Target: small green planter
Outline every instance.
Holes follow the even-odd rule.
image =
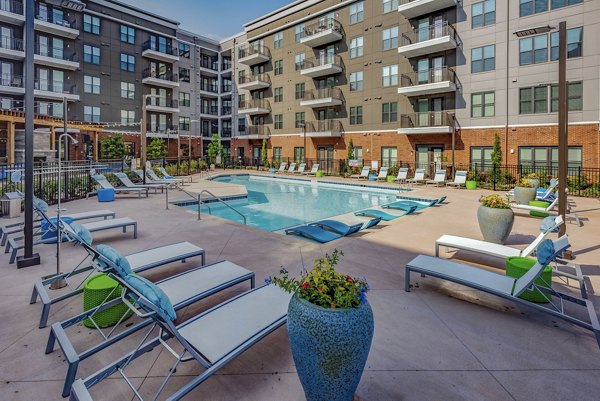
[[[319,170],[316,174],[316,177],[319,178],[324,176],[324,172],[320,171]]]
[[[387,182],[390,183],[394,183],[395,181],[395,177],[393,176],[387,176]]]
[[[475,181],[466,181],[465,186],[466,184],[466,189],[471,190],[475,190],[477,187],[477,182]]]

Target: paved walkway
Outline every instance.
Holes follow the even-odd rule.
[[[139,220],[139,239],[117,231],[94,234],[95,244],[107,243],[126,253],[177,241],[186,240],[205,248],[208,262],[227,259],[253,270],[260,282],[264,276],[276,274],[283,265],[294,274],[311,266],[312,260],[335,248],[345,252],[339,268],[351,275],[366,276],[371,284],[369,299],[375,313],[375,334],[367,365],[357,392],[359,400],[598,400],[600,392],[600,350],[592,334],[580,328],[491,297],[434,279],[414,277],[419,286],[409,293],[404,292],[404,265],[418,253],[433,254],[435,239],[445,233],[481,238],[476,220],[477,200],[485,191],[421,188],[415,194],[430,197],[448,194],[448,203],[382,225],[365,233],[324,245],[313,244],[297,238],[266,232],[208,216],[197,222],[196,215],[176,206],[165,211],[165,197],[160,194],[141,199],[120,197],[114,203],[98,204],[94,198],[64,204],[69,212],[105,208],[113,209],[119,217],[129,217]],[[60,350],[44,355],[49,329],[37,329],[40,305],[29,305],[29,298],[34,280],[55,271],[54,246],[37,246],[43,265],[20,270],[9,264],[6,253],[0,256],[0,400],[59,400],[66,364]],[[284,326],[228,365],[188,396],[188,400],[304,400],[290,352],[286,330]],[[575,210],[583,217],[584,226],[567,225],[576,259],[597,289],[600,284],[600,201],[577,198]],[[133,363],[129,371],[144,397],[154,393],[172,360],[168,352],[158,347]],[[80,364],[79,377],[86,376],[133,347],[141,336],[135,336]],[[95,400],[130,400],[134,397],[121,378],[115,376],[91,389]],[[508,243],[524,247],[538,232],[539,220],[519,215]],[[231,291],[214,296],[179,313],[180,321],[245,289],[248,285],[240,285]],[[81,297],[75,297],[53,308],[49,322],[56,322],[81,311]],[[179,367],[165,392],[169,394],[200,371],[199,365],[189,363]],[[66,243],[62,248],[62,266],[74,266],[84,256],[81,250]],[[97,335],[81,325],[70,331],[79,350]],[[501,268],[502,261],[460,253],[454,258]],[[185,269],[198,263],[193,261],[169,266],[167,270]],[[152,279],[164,277],[166,269],[143,274]],[[592,294],[593,299],[600,313],[600,301]]]

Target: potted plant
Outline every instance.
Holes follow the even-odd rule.
[[[535,173],[530,173],[525,176],[525,180],[529,181],[533,187],[537,189],[539,186],[539,179],[540,177]]]
[[[486,241],[501,244],[505,244],[506,240],[511,232],[514,221],[514,214],[510,206],[508,199],[498,195],[488,195],[480,198],[480,206],[477,212],[478,223],[483,236]]]
[[[477,187],[477,183],[479,179],[479,173],[476,169],[472,169],[467,173],[467,178],[465,183],[466,189],[471,190],[475,190]]]
[[[531,181],[527,179],[521,179],[517,184],[514,190],[514,199],[517,204],[529,205],[529,202],[535,200],[536,196],[536,189],[533,185]]]
[[[295,295],[290,299],[287,324],[292,354],[307,401],[351,401],[358,385],[369,353],[374,329],[373,313],[365,295],[369,289],[365,278],[354,278],[336,271],[335,267],[343,253],[335,249],[332,254],[315,260],[311,270],[302,272],[300,278],[290,278],[287,271],[282,269],[279,277],[267,278],[267,282],[272,282]]]

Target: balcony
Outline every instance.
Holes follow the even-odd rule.
[[[252,99],[252,100],[239,103],[238,113],[248,115],[256,115],[269,114],[271,111],[271,109],[269,101],[265,99]]]
[[[409,96],[417,96],[439,94],[456,91],[456,75],[454,70],[445,66],[445,67],[410,73],[401,75],[401,86],[398,90],[398,94]]]
[[[240,49],[239,52],[238,62],[246,65],[251,66],[259,64],[264,63],[270,60],[270,53],[269,49],[265,46],[261,45],[250,45],[248,48]]]
[[[256,75],[244,76],[238,78],[238,89],[243,90],[247,90],[251,91],[269,88],[271,84],[270,78],[268,74],[260,74]]]
[[[218,74],[218,70],[219,66],[218,59],[204,58],[202,58],[199,65],[200,67],[201,68],[213,74]]]
[[[435,24],[425,28],[415,30],[402,34],[401,42],[398,53],[408,58],[417,57],[439,52],[455,49],[457,45],[455,29],[447,23]]]
[[[321,57],[306,59],[301,63],[301,75],[315,78],[338,74],[343,71],[343,65],[341,57],[338,55],[329,55]]]
[[[25,90],[23,86],[24,81],[22,76],[19,75],[3,74],[0,78],[0,92],[4,94],[23,95],[25,94]]]
[[[37,97],[47,98],[57,100],[63,100],[64,97],[69,101],[79,101],[80,97],[77,93],[75,85],[67,87],[63,81],[56,81],[36,79],[34,82],[34,96]]]
[[[217,81],[211,82],[202,81],[200,84],[200,88],[199,89],[209,95],[216,97],[218,96],[219,90],[218,82]]]
[[[162,87],[169,88],[174,88],[179,87],[178,75],[174,74],[161,74],[157,72],[153,69],[148,68],[143,71],[142,76],[142,83],[144,84]]]
[[[20,25],[24,24],[25,20],[23,2],[21,1],[6,0],[2,0],[0,3],[0,21],[11,24]]]
[[[6,36],[0,36],[0,57],[15,60],[24,60],[25,56],[23,39]]]
[[[433,134],[448,134],[454,132],[454,118],[452,114],[444,111],[435,111],[433,112],[422,112],[410,114],[405,114],[401,115],[400,127],[398,130],[398,134],[410,135]]]
[[[75,52],[69,52],[62,48],[48,48],[37,43],[35,44],[34,59],[35,64],[68,70],[77,70],[81,64],[77,61]]]
[[[299,42],[311,47],[317,47],[336,42],[343,38],[343,30],[341,24],[333,18],[325,18],[327,19],[322,19],[305,27],[303,36]]]
[[[300,103],[300,106],[313,107],[311,108],[330,107],[334,107],[339,106],[343,104],[343,98],[342,91],[338,88],[325,88],[307,91],[306,91],[303,98]]]
[[[230,116],[232,113],[232,107],[223,106],[222,109],[222,116]]]
[[[399,0],[398,12],[408,19],[412,19],[423,15],[427,15],[438,11],[447,8],[456,6],[458,0]]]
[[[222,89],[222,94],[230,94],[228,93],[232,92],[232,85],[223,85],[221,89]]]
[[[178,50],[179,49],[165,46],[160,46],[156,43],[149,40],[145,42],[142,47],[142,56],[148,58],[165,62],[169,63],[173,63],[179,61],[179,55]]]
[[[231,138],[232,134],[232,132],[231,128],[222,128],[221,133],[221,137],[224,138]]]
[[[219,109],[217,105],[203,105],[201,108],[200,113],[208,116],[212,116],[216,117],[219,116]]]
[[[76,20],[70,21],[63,19],[56,19],[55,21],[50,13],[46,18],[42,19],[39,15],[35,17],[34,22],[34,26],[36,30],[45,32],[54,35],[74,39],[79,36],[79,31],[76,27]]]
[[[146,106],[146,110],[150,112],[169,113],[179,113],[179,109],[178,100],[174,99],[151,98]]]
[[[150,120],[146,126],[147,135],[151,138],[154,137],[163,138],[167,139],[176,137],[175,132],[179,131],[179,127],[175,125],[162,125],[155,123],[153,124]]]
[[[236,136],[237,139],[249,139],[247,140],[256,139],[260,140],[264,139],[268,139],[270,136],[270,128],[263,125],[256,125],[254,126],[248,126],[245,131],[239,132]]]
[[[306,135],[308,137],[314,138],[331,137],[341,137],[343,130],[342,125],[340,121],[336,120],[328,119],[330,120],[320,120],[308,122],[305,123]]]

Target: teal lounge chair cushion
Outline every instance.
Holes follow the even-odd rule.
[[[78,242],[83,243],[90,245],[92,244],[93,240],[91,233],[84,227],[80,223],[73,222],[69,224],[72,232],[68,234],[75,236],[74,240]]]
[[[34,196],[33,201],[33,207],[38,210],[44,213],[45,213],[48,211],[49,207],[47,203],[41,199],[37,197]]]
[[[563,251],[565,249],[561,249],[557,251],[554,247],[554,243],[550,239],[546,239],[539,245],[536,251],[537,260],[540,265],[545,266],[554,260],[559,252]]]
[[[362,228],[362,224],[359,223],[354,225],[350,226],[342,222],[334,220],[322,220],[317,222],[309,224],[312,226],[316,226],[322,228],[326,230],[332,231],[343,236],[350,235],[357,232]]]
[[[129,275],[134,274],[127,260],[120,252],[113,248],[107,245],[101,244],[96,247],[98,253],[99,253],[113,264],[115,269],[119,275],[123,278],[125,278]]]
[[[546,232],[552,228],[552,232],[556,233],[560,231],[560,226],[556,226],[556,217],[552,216],[548,216],[542,220],[542,222],[540,225],[540,231],[545,232]]]
[[[379,223],[382,219],[380,217],[376,217],[371,219],[363,225],[362,229],[364,230],[375,226],[379,224]]]
[[[388,204],[381,206],[384,208],[399,209],[407,211],[413,207],[415,207],[417,211],[424,209],[432,205],[423,204],[416,201],[405,200],[401,200]]]
[[[166,321],[172,321],[176,319],[176,313],[169,299],[161,289],[143,277],[131,274],[124,278],[125,282],[155,306],[158,315]]]
[[[289,234],[300,235],[309,238],[321,243],[326,243],[338,239],[342,237],[342,235],[329,231],[323,229],[315,226],[305,225],[286,230],[286,234],[291,235]]]

